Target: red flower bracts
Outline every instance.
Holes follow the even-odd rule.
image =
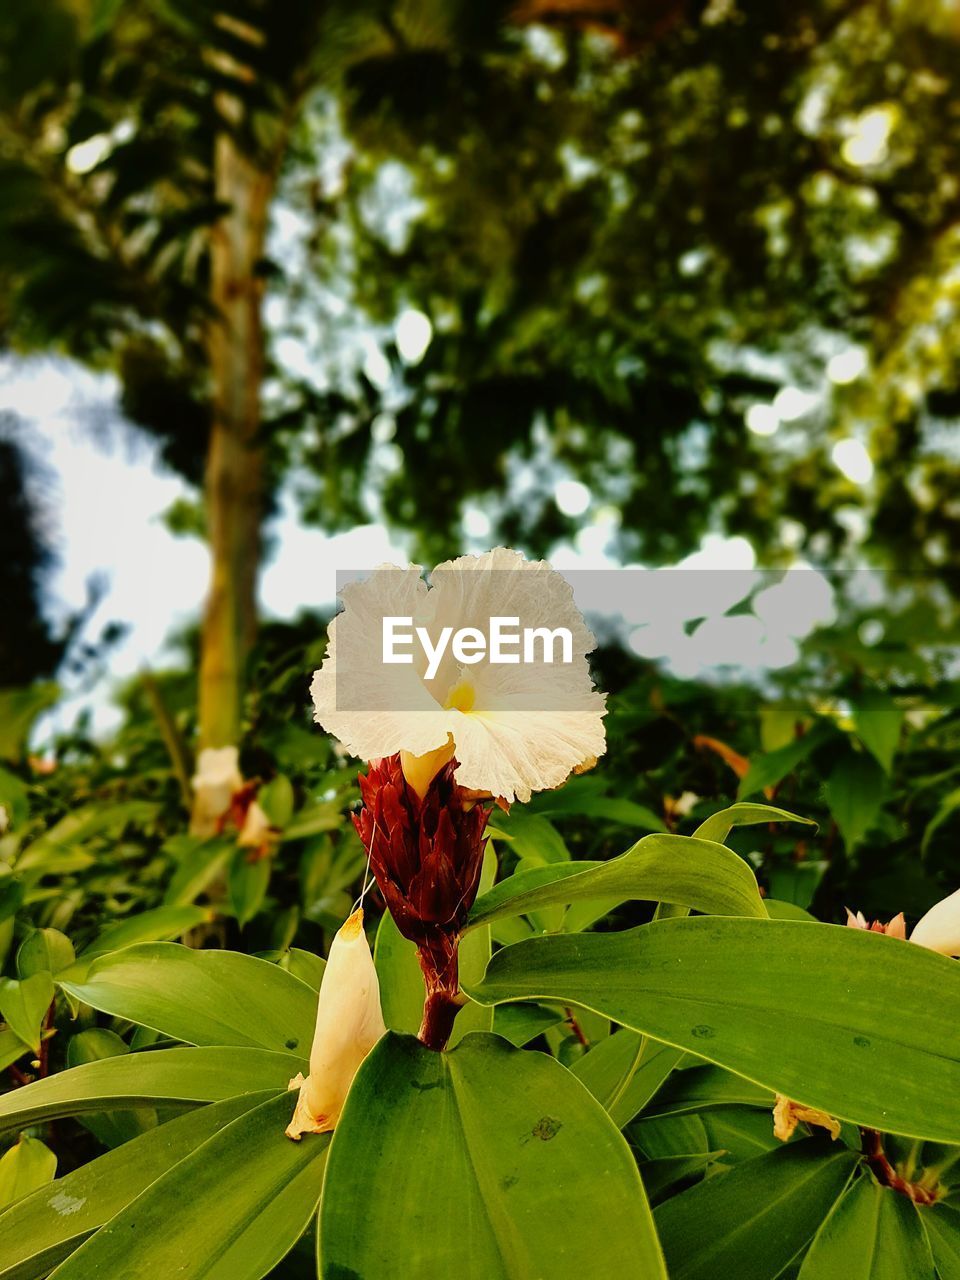
[[[364,808],[352,819],[370,858],[371,869],[400,933],[417,944],[427,990],[425,1029],[432,1007],[448,1006],[450,1027],[463,998],[458,993],[457,952],[459,938],[478,890],[483,858],[488,807],[467,797],[454,779],[455,761],[448,762],[433,779],[422,801],[404,778],[398,754],[371,763],[368,774],[359,778]]]

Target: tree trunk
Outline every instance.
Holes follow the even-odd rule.
[[[212,422],[205,486],[212,578],[202,629],[199,701],[200,748],[239,745],[243,667],[256,629],[256,588],[260,553],[264,460],[260,439],[260,393],[264,360],[261,312],[262,284],[257,267],[263,255],[267,213],[273,184],[272,177],[241,151],[233,135],[221,132],[215,148],[216,199],[229,207],[213,230],[211,251],[211,299],[217,313],[210,326],[209,355],[211,378]]]

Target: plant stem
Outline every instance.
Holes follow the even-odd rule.
[[[466,1000],[459,989],[458,972],[458,956],[459,938],[443,938],[434,945],[421,945],[417,952],[424,978],[426,993],[419,1038],[426,1047],[438,1052],[445,1047],[452,1032],[456,1016]]]
[[[892,1165],[885,1151],[881,1133],[874,1129],[860,1127],[862,1150],[868,1165],[879,1183],[904,1195],[915,1203],[922,1205],[929,1205],[935,1203],[939,1197],[938,1189],[925,1186],[922,1182],[916,1183],[908,1181]]]

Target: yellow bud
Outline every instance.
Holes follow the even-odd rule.
[[[382,1015],[377,974],[363,928],[363,912],[361,907],[351,915],[334,938],[321,983],[315,1033],[310,1056],[310,1074],[305,1078],[300,1074],[290,1082],[290,1089],[299,1088],[299,1094],[293,1118],[285,1131],[288,1137],[298,1141],[303,1133],[320,1133],[332,1130],[337,1123],[354,1077],[363,1060],[386,1030]]]

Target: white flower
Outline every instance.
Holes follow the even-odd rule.
[[[932,907],[921,919],[915,927],[911,935],[911,941],[927,948],[949,956],[960,956],[960,889]]]
[[[238,846],[258,850],[271,843],[277,834],[264,810],[255,798],[248,807],[245,818],[237,839]]]
[[[243,787],[243,778],[239,771],[237,746],[229,746],[221,748],[205,748],[199,754],[197,761],[197,770],[191,782],[196,794],[196,813],[206,820],[216,820],[229,809],[233,794]]]
[[[315,1033],[310,1056],[310,1073],[305,1079],[300,1073],[290,1083],[290,1089],[300,1089],[295,1111],[285,1133],[298,1142],[302,1134],[327,1132],[335,1127],[355,1075],[364,1059],[386,1030],[382,1015],[377,974],[363,928],[363,911],[360,907],[347,920],[334,938],[321,982]]]
[[[518,552],[499,548],[478,557],[466,556],[437,566],[428,589],[417,567],[379,569],[372,578],[343,589],[344,612],[331,624],[328,654],[311,687],[317,721],[354,755],[369,761],[400,753],[406,778],[422,796],[438,769],[455,754],[460,786],[508,800],[528,800],[533,792],[558,787],[572,772],[605,752],[604,697],[592,687],[586,655],[596,644],[575,605],[569,584],[545,562],[527,562]],[[572,640],[572,661],[543,661],[544,645],[535,650],[541,660],[505,664],[490,661],[488,653],[468,664],[458,661],[450,644],[429,680],[427,656],[414,645],[412,664],[392,665],[383,662],[383,618],[412,618],[414,627],[424,627],[435,647],[444,629],[475,628],[487,636],[493,617],[517,619],[520,635],[538,628],[569,630]]]

